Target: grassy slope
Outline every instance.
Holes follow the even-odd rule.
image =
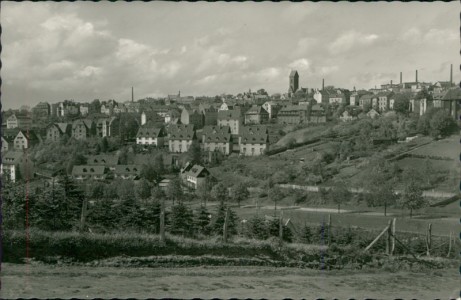
[[[199,298],[205,299],[216,298],[303,298],[307,295],[311,298],[356,298],[393,299],[397,298],[408,299],[445,299],[454,298],[454,292],[459,289],[458,271],[455,267],[444,270],[427,270],[423,272],[411,272],[403,270],[396,272],[344,270],[340,271],[304,270],[292,268],[242,267],[209,267],[169,269],[161,268],[157,269],[147,268],[84,267],[37,265],[32,266],[9,264],[2,264],[2,297],[7,298],[80,298],[84,299],[101,298],[133,298],[137,299],[152,298],[182,298],[186,299]]]

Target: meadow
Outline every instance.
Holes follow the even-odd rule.
[[[2,286],[1,295],[5,298],[77,298],[81,299],[104,298],[132,298],[137,299],[154,298],[181,298],[186,299],[199,298],[203,299],[220,298],[263,298],[270,299],[293,298],[309,298],[320,297],[324,298],[387,299],[453,299],[457,290],[459,294],[459,274],[456,267],[451,267],[444,270],[425,270],[421,272],[400,270],[390,272],[381,270],[339,270],[331,271],[288,268],[252,267],[223,267],[151,268],[90,267],[80,266],[54,266],[39,264],[23,265],[2,263]]]

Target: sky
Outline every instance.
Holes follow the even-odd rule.
[[[1,97],[3,109],[18,108],[22,105],[32,106],[42,101],[53,103],[67,99],[83,102],[95,99],[124,101],[131,100],[131,87],[134,87],[135,99],[165,96],[169,94],[200,96],[205,95],[232,94],[264,88],[269,94],[288,92],[288,75],[292,69],[298,70],[300,87],[320,88],[324,77],[325,84],[345,88],[369,88],[390,82],[399,83],[399,74],[403,71],[403,81],[414,81],[417,68],[419,82],[449,81],[450,64],[453,64],[455,82],[461,81],[460,66],[459,1],[426,3],[378,2],[373,3],[357,2],[332,3],[252,2],[130,2],[1,2],[0,16],[2,28],[2,67],[0,74],[2,78]]]

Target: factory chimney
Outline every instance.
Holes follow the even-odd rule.
[[[402,84],[402,72],[400,72],[400,84]]]
[[[416,83],[418,83],[418,70],[416,70],[416,74],[415,79]]]
[[[453,83],[453,66],[451,63],[450,70],[450,84],[452,87]]]
[[[134,89],[132,86],[132,102],[134,102]]]
[[[322,79],[322,92],[324,89],[324,79]]]

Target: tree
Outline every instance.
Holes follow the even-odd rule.
[[[106,153],[107,152],[109,148],[109,144],[107,138],[108,137],[104,137],[101,139],[100,146],[100,151],[104,153]]]
[[[78,223],[84,198],[83,191],[77,188],[76,186],[69,177],[65,176],[56,183],[53,181],[50,188],[46,189],[36,195],[36,203],[32,212],[33,225],[45,230],[70,230],[75,227]]]
[[[134,196],[128,197],[127,195],[123,198],[121,200],[116,208],[117,215],[119,220],[120,220],[119,224],[119,228],[124,230],[129,229],[139,230],[144,228],[144,214]]]
[[[91,199],[100,199],[104,197],[104,190],[105,186],[103,183],[99,182],[95,182],[90,185],[87,186],[87,197]]]
[[[269,235],[268,229],[264,217],[257,215],[254,216],[248,219],[246,225],[247,231],[246,233],[248,237],[263,240],[268,239]]]
[[[302,229],[301,228],[301,233],[300,238],[303,243],[308,243],[306,244],[312,243],[313,239],[313,236],[311,228],[306,224],[305,223]]]
[[[139,180],[136,186],[136,193],[139,199],[145,200],[151,196],[151,187],[149,183],[146,179],[142,178],[143,179]]]
[[[160,153],[154,157],[153,166],[154,169],[157,174],[160,175],[164,174],[165,172],[164,162],[163,155]]]
[[[220,182],[213,187],[211,193],[214,199],[223,203],[227,202],[228,198],[228,190],[224,185],[224,184]]]
[[[261,88],[262,89],[257,90],[257,94],[260,95],[268,95],[268,94],[265,89]]]
[[[128,164],[128,151],[127,147],[122,147],[124,148],[120,149],[119,156],[119,164],[124,165]]]
[[[117,192],[118,198],[123,200],[132,199],[133,201],[137,198],[134,192],[134,185],[133,181],[129,180],[119,180],[116,185],[117,187]]]
[[[199,198],[201,202],[201,205],[207,206],[206,205],[211,199],[211,194],[213,183],[212,177],[208,176],[206,176],[202,184],[198,185],[196,192],[196,194]]]
[[[183,193],[181,181],[179,177],[177,177],[170,181],[170,182],[168,186],[167,185],[166,196],[171,200],[172,200],[174,206],[174,204],[175,200],[181,202],[183,195]]]
[[[109,184],[105,185],[104,190],[104,198],[107,199],[114,199],[119,198],[118,191],[118,181],[114,181]]]
[[[411,93],[410,92],[406,92],[404,93],[399,93],[395,94],[394,99],[394,110],[399,113],[405,115],[407,115],[409,111],[409,106],[411,97]]]
[[[88,220],[89,226],[93,229],[99,230],[104,232],[116,228],[119,217],[116,210],[114,208],[114,202],[110,199],[105,198],[103,199],[99,199],[95,201],[89,212],[87,220]]]
[[[5,229],[24,229],[26,225],[25,222],[26,209],[25,190],[26,186],[19,184],[17,185],[11,182],[7,181],[2,181],[2,215],[3,225]],[[33,203],[30,198],[28,203]]]
[[[272,187],[274,188],[270,189],[268,195],[269,195],[269,199],[274,202],[274,210],[278,209],[277,208],[277,202],[282,200],[284,196],[284,195],[280,189],[281,188],[276,187]]]
[[[193,226],[193,214],[191,210],[181,202],[178,204],[172,207],[171,218],[171,224],[170,222],[171,229],[171,233],[175,234],[190,235],[192,234]]]
[[[148,164],[143,164],[141,168],[140,177],[145,179],[150,182],[153,182],[158,180],[159,178],[159,174],[156,170],[156,166],[150,163],[146,163]]]
[[[157,187],[153,187],[151,191],[151,197],[156,201],[162,201],[166,197],[165,193],[161,188]]]
[[[351,193],[348,189],[346,185],[343,181],[335,181],[334,185],[330,191],[329,192],[329,196],[331,200],[336,204],[338,209],[338,213],[341,213],[340,212],[341,203],[347,203],[351,198]]]
[[[216,214],[212,217],[212,221],[211,222],[210,227],[213,233],[217,235],[223,235],[223,231],[227,207],[222,200],[218,207]],[[233,235],[237,234],[237,226],[238,218],[236,214],[230,209],[229,209],[228,232],[229,235]]]
[[[161,204],[161,200],[154,199],[154,200],[149,202],[146,206],[146,207],[144,211],[144,224],[143,226],[150,232],[152,232],[158,234],[160,231],[160,222]]]
[[[457,127],[457,125],[454,119],[444,110],[438,110],[432,117],[429,122],[431,130],[431,135],[436,138],[439,136],[443,137],[448,136],[456,131]]]
[[[210,218],[210,214],[206,208],[206,207],[202,205],[195,216],[195,220],[194,222],[197,229],[199,233],[204,234],[208,234],[209,230]]]
[[[239,207],[240,207],[241,200],[242,201],[246,200],[249,196],[249,192],[245,184],[241,183],[240,183],[232,189],[232,199],[236,202],[237,202]]]
[[[405,186],[404,191],[402,197],[402,203],[403,207],[410,209],[410,218],[412,218],[412,214],[414,209],[418,209],[423,207],[427,204],[426,199],[423,198],[423,192],[421,187],[419,183],[415,180],[410,180]]]
[[[202,164],[202,151],[199,142],[196,140],[194,140],[191,144],[189,149],[188,152],[188,157],[189,161],[193,164]]]
[[[280,219],[276,218],[274,219],[269,221],[267,225],[268,229],[268,232],[270,236],[278,237],[280,233]],[[282,230],[283,240],[288,242],[292,242],[293,235],[290,228],[289,227],[282,224]]]
[[[380,160],[372,162],[370,170],[367,175],[367,178],[364,182],[364,188],[369,192],[367,200],[368,206],[376,207],[377,206],[384,206],[384,215],[387,216],[387,206],[395,204],[396,200],[394,187],[399,170],[396,164],[388,162],[384,160]]]
[[[66,167],[67,174],[71,174],[72,172],[73,166],[78,165],[83,165],[87,163],[87,158],[80,153],[77,153],[77,151],[74,151],[70,159],[67,164],[67,169]]]
[[[346,141],[342,141],[339,148],[339,156],[340,160],[344,160],[348,158],[353,152],[353,148],[350,141],[344,140]]]

